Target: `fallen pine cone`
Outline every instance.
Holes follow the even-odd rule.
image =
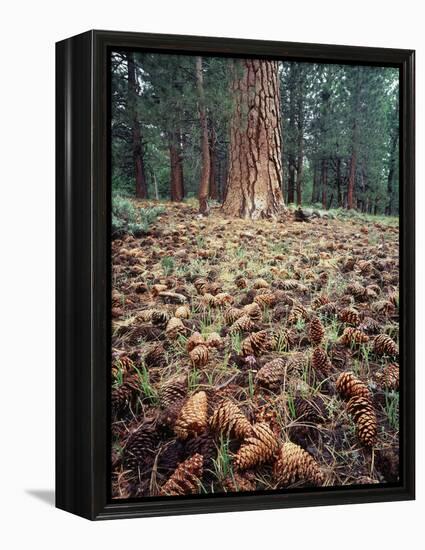
[[[362,331],[352,327],[346,327],[342,335],[339,339],[339,343],[350,346],[351,345],[355,345],[367,343],[369,341],[369,337],[364,333]]]
[[[398,356],[399,351],[397,345],[392,338],[385,334],[381,334],[376,336],[374,340],[374,352],[380,355]]]
[[[247,438],[240,448],[235,457],[235,464],[238,469],[243,470],[248,469],[263,463],[271,461],[278,450],[279,446],[278,442],[274,434],[267,423],[258,423],[252,427],[253,431],[253,435]]]
[[[287,363],[285,359],[281,358],[278,358],[266,363],[257,373],[254,380],[255,384],[261,385],[271,389],[277,388],[283,381],[286,373],[286,369]]]
[[[363,397],[354,396],[349,401],[347,405],[347,412],[352,416],[355,423],[358,437],[361,443],[366,446],[373,446],[376,441],[377,433],[377,421],[375,412],[370,400]]]
[[[306,451],[299,446],[291,442],[287,442],[281,448],[273,468],[274,476],[279,486],[286,486],[298,482],[308,483],[317,486],[322,485],[324,478],[319,466],[312,456]]]
[[[175,425],[174,430],[176,434],[180,439],[184,440],[190,435],[196,435],[201,433],[206,429],[208,420],[207,416],[208,402],[206,393],[203,390],[194,394],[186,401],[181,410]]]
[[[208,348],[206,344],[200,344],[190,351],[189,355],[191,360],[192,365],[196,367],[201,367],[206,365],[208,361],[209,357],[209,352]]]
[[[195,494],[198,492],[203,470],[203,456],[200,454],[195,454],[180,464],[168,480],[160,489],[159,495],[164,496],[181,496],[191,494]]]
[[[210,420],[210,426],[213,431],[220,433],[230,433],[239,439],[243,439],[253,434],[252,426],[238,406],[229,399],[225,399],[219,403]]]
[[[336,388],[339,394],[345,399],[349,399],[354,396],[357,397],[361,397],[371,400],[371,393],[367,387],[362,381],[355,377],[354,373],[350,372],[342,372],[339,376],[336,382]]]

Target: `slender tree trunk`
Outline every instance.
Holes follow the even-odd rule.
[[[328,171],[327,160],[323,160],[322,163],[322,205],[323,209],[327,209],[327,187]]]
[[[319,201],[320,181],[319,162],[318,160],[314,160],[314,168],[313,179],[312,198],[312,202],[313,204],[318,202]]]
[[[138,89],[136,69],[134,57],[134,53],[127,54],[128,72],[128,105],[131,119],[132,131],[132,138],[133,158],[135,173],[135,180],[136,184],[135,193],[137,198],[143,199],[147,198],[147,186],[143,156],[141,132],[137,109],[137,101]]]
[[[231,124],[231,134],[227,194],[222,208],[226,214],[254,219],[276,217],[284,206],[283,196],[281,191],[282,175],[281,150],[280,95],[278,76],[278,65],[276,61],[246,59],[235,62],[235,71],[232,89],[235,104]]]
[[[394,206],[393,207],[394,199],[394,183],[395,167],[396,159],[395,157],[397,148],[398,140],[398,132],[393,136],[392,140],[390,158],[389,165],[389,169],[387,181],[387,188],[388,202],[385,211],[387,215],[392,215]]]
[[[343,205],[343,201],[341,185],[341,160],[339,157],[336,162],[336,175],[337,195],[337,206],[341,208]]]
[[[214,129],[212,128],[210,132],[209,148],[210,160],[209,190],[209,197],[213,200],[217,200],[219,197],[217,181],[217,176],[218,176],[216,168],[216,151],[215,144],[216,138]]]
[[[210,153],[208,129],[203,82],[202,63],[202,57],[198,56],[196,58],[196,76],[198,99],[198,107],[201,130],[201,142],[202,160],[201,177],[199,187],[199,192],[198,196],[199,200],[199,212],[204,215],[207,215],[209,210],[208,201],[210,177]]]
[[[180,136],[178,131],[170,134],[169,146],[170,158],[170,200],[179,202],[183,200],[184,196],[183,160],[182,162]]]
[[[155,198],[158,202],[159,198],[158,188],[157,179],[154,171],[152,175],[153,176],[154,188],[155,196]]]
[[[354,198],[355,180],[356,175],[357,153],[356,148],[353,143],[353,148],[351,157],[350,162],[350,169],[348,181],[347,192],[347,209],[353,209]]]

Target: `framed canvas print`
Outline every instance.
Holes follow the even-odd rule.
[[[414,51],[404,50],[98,31],[91,31],[57,43],[57,389],[57,507],[90,519],[100,519],[414,499]]]

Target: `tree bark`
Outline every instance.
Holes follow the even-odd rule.
[[[322,163],[322,205],[323,209],[327,209],[327,187],[328,171],[327,160],[323,160]]]
[[[179,202],[183,200],[184,196],[184,188],[183,165],[181,150],[180,136],[179,131],[175,133],[170,134],[169,146],[170,160],[170,195],[171,201],[175,201]]]
[[[350,162],[350,168],[347,189],[347,209],[352,209],[354,206],[355,182],[356,178],[358,142],[358,127],[357,120],[360,104],[360,99],[361,77],[360,75],[361,67],[357,67],[356,83],[353,95],[352,108],[353,125],[352,126],[352,150]]]
[[[137,111],[137,103],[138,89],[136,69],[134,53],[127,54],[128,72],[128,104],[131,122],[132,132],[132,138],[133,158],[135,173],[135,193],[137,198],[143,199],[147,198],[147,186],[144,163],[143,154],[141,133],[140,124]]]
[[[337,157],[336,164],[336,175],[337,195],[337,205],[340,209],[343,205],[343,201],[341,185],[341,159]]]
[[[212,200],[216,200],[219,198],[219,194],[217,182],[217,176],[218,176],[216,168],[216,153],[215,142],[216,138],[214,129],[212,128],[210,132],[209,146],[210,162],[209,187],[209,196]]]
[[[232,90],[235,102],[231,125],[231,130],[227,192],[223,207],[224,213],[234,216],[253,219],[276,217],[284,205],[281,189],[282,177],[281,146],[280,97],[278,77],[278,65],[276,61],[246,59],[235,62]]]
[[[199,201],[199,212],[204,215],[207,215],[209,210],[208,201],[210,177],[210,152],[209,143],[208,126],[205,103],[202,67],[202,57],[198,56],[196,58],[196,77],[198,97],[198,107],[201,130],[201,140],[202,162],[201,174],[198,197]]]
[[[387,182],[387,186],[388,202],[385,211],[386,215],[392,215],[394,206],[393,207],[394,199],[394,177],[396,165],[396,161],[395,154],[397,149],[398,139],[398,132],[393,135],[391,146],[391,151],[390,156],[388,177]]]

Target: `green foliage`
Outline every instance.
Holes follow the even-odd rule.
[[[160,214],[164,212],[164,208],[160,206],[156,207],[142,208],[136,208],[130,200],[115,193],[112,198],[112,235],[117,236],[125,233],[129,233],[135,236],[140,236],[147,233],[150,226]]]
[[[348,182],[352,171],[354,180],[353,208],[365,214],[398,215],[399,159],[399,77],[397,68],[384,67],[290,62],[285,61],[280,63],[280,79],[283,150],[283,189],[286,202],[290,197],[290,189],[300,177],[301,203],[325,209],[347,208]],[[194,56],[133,52],[132,57],[136,74],[136,91],[128,89],[128,53],[112,52],[112,190],[124,197],[135,197],[134,120],[138,122],[141,136],[140,143],[149,198],[170,199],[170,146],[178,150],[183,167],[185,198],[197,197],[202,161],[201,142]],[[203,57],[202,63],[206,107],[216,180],[221,200],[226,180],[229,152],[229,131],[234,99],[232,95],[231,81],[242,68],[234,59]],[[122,220],[115,218],[114,223],[117,232],[124,230]],[[138,226],[131,226],[130,230],[138,232]]]

